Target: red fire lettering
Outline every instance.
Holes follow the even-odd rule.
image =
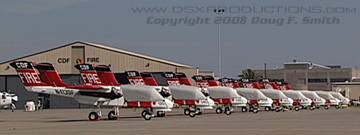
[[[180,85],[179,81],[168,81],[166,82],[170,85],[168,86]]]
[[[199,82],[198,85],[200,88],[207,88],[208,87],[208,83],[204,82]]]
[[[246,86],[244,87],[249,88],[253,88],[253,84],[249,83],[248,83],[244,85]]]
[[[101,82],[97,74],[89,74],[91,73],[87,74],[83,73],[81,75],[83,79],[85,82],[85,83],[89,83],[94,84],[92,83],[100,84]]]
[[[143,79],[129,79],[129,82],[132,84],[145,84]]]
[[[18,74],[22,82],[25,83],[25,82],[28,83],[41,83],[40,77],[39,77],[37,73],[32,73],[28,72],[24,73],[23,72],[19,72]]]

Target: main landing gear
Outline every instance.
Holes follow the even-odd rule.
[[[90,121],[95,121],[100,119],[102,115],[101,112],[99,102],[98,104],[94,109],[93,111],[89,113],[88,118]]]
[[[99,104],[95,106],[93,111],[89,113],[88,118],[90,121],[94,121],[101,120],[99,119],[103,116],[102,115],[100,107],[100,104],[102,103],[97,103]],[[114,107],[114,109],[109,112],[108,115],[108,119],[111,120],[117,120],[117,117],[118,119],[120,113],[119,108],[120,107]]]
[[[226,115],[231,115],[233,111],[233,108],[232,108],[228,106],[229,107],[225,107],[224,109],[221,107],[216,108],[216,110],[215,110],[217,114],[219,114],[223,112],[223,110]]]
[[[153,118],[152,111],[148,109],[146,109],[142,111],[141,116],[146,120],[151,120],[152,116]]]
[[[108,114],[108,119],[111,120],[117,120],[119,116],[120,113],[119,108],[120,107],[114,107],[114,110],[110,111]]]
[[[184,113],[185,115],[189,115],[191,117],[195,117],[197,115],[201,115],[202,113],[201,109],[200,108],[190,107],[185,109],[184,108]]]
[[[151,109],[145,109],[141,112],[141,116],[146,120],[150,120],[154,117],[153,112],[155,112]],[[159,117],[165,117],[166,114],[165,111],[156,111],[156,116]]]
[[[259,112],[259,108],[256,106],[250,106],[249,108],[249,112],[254,112],[252,113],[257,114]]]

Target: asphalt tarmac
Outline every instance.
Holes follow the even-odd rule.
[[[140,117],[141,109],[137,109],[135,113],[133,109],[121,109],[121,117],[117,120],[107,120],[106,116],[110,109],[102,109],[104,117],[99,121],[88,121],[87,117],[91,109],[50,109],[37,112],[25,112],[22,110],[15,110],[15,113],[8,110],[0,110],[0,135],[7,135],[77,135],[136,135],[140,134],[155,135],[213,135],[217,134],[224,135],[313,135],[360,135],[360,108],[355,107],[339,109],[331,108],[328,110],[321,109],[312,111],[308,110],[302,110],[298,112],[292,111],[278,112],[260,112],[257,114],[236,112],[231,115],[219,114],[215,114],[213,110],[209,110],[204,114],[191,118],[182,114],[183,109],[174,109],[174,112],[168,113],[166,117],[161,118],[157,117],[147,121]]]

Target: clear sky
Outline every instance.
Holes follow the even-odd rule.
[[[327,65],[341,65],[345,67],[360,67],[360,61],[360,26],[360,0],[238,0],[183,0],[179,1],[151,0],[142,1],[138,0],[38,0],[14,1],[0,1],[0,61],[5,61],[63,45],[77,41],[83,41],[99,43],[152,56],[198,67],[202,70],[219,72],[218,63],[218,24],[214,23],[218,19],[224,23],[220,25],[221,41],[222,76],[234,77],[246,68],[259,69],[263,68],[264,63],[268,63],[268,68],[273,69],[277,67],[281,68],[283,63],[296,59],[300,61],[307,61]],[[140,8],[162,8],[167,10],[150,13],[139,12]],[[221,5],[220,9],[226,9],[225,13],[218,15],[213,12],[213,8]],[[321,19],[320,24],[309,24],[309,19],[313,19],[312,23],[317,19]],[[177,24],[173,26],[164,23],[177,20]],[[190,26],[192,20],[197,20],[197,24]],[[260,17],[265,24],[259,24]],[[278,24],[270,24],[274,19]]]

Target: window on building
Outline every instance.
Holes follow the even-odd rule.
[[[334,78],[330,79],[330,82],[345,82],[351,80],[348,78]]]
[[[327,83],[327,79],[325,78],[321,78],[319,79],[308,79],[308,82],[311,83]]]

